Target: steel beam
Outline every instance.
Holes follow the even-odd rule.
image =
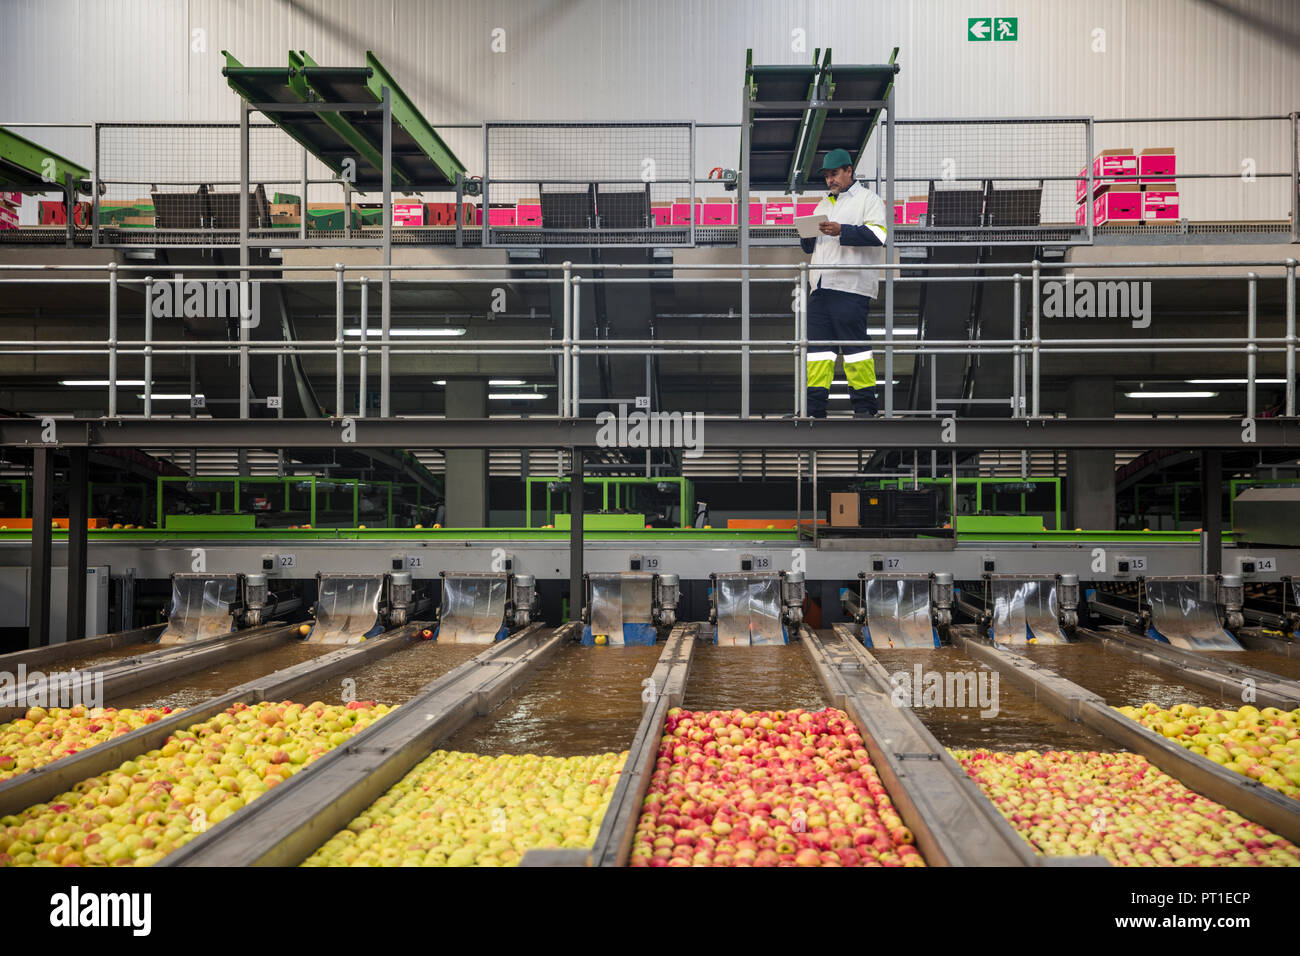
[[[810,421],[767,419],[705,419],[705,439],[715,448],[758,449],[793,447],[826,449],[1038,449],[1189,448],[1232,450],[1300,447],[1300,421],[1284,418],[1258,419],[1254,424],[1254,442],[1245,445],[1241,419],[955,419],[949,435],[940,420],[898,418],[866,422],[849,419]],[[345,444],[341,421],[325,419],[71,419],[59,421],[58,447],[177,448],[338,448]],[[600,427],[595,420],[405,418],[355,421],[350,444],[356,448],[595,448]],[[56,448],[43,441],[40,419],[0,419],[0,448]]]
[[[584,538],[583,531],[584,496],[584,465],[582,448],[571,448],[572,466],[570,489],[570,584],[569,621],[578,621],[582,620],[582,612],[585,595],[583,561]]]

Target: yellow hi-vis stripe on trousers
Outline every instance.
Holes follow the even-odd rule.
[[[862,389],[874,387],[877,382],[872,350],[868,350],[861,352],[845,355],[844,362],[846,377],[852,389]]]
[[[807,355],[807,387],[829,389],[832,383],[836,356],[836,351],[810,351]]]

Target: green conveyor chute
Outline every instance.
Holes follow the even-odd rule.
[[[847,149],[856,165],[878,121],[882,107],[842,107],[835,104],[885,100],[895,79],[898,48],[894,48],[887,64],[831,66],[831,49],[815,51],[811,65],[754,66],[750,50],[746,56],[745,89],[750,108],[751,131],[748,162],[750,189],[784,189],[801,192],[817,175],[826,152],[838,148]]]
[[[0,189],[32,193],[64,190],[68,174],[72,176],[75,188],[84,193],[90,193],[90,170],[75,163],[5,128],[0,127]]]
[[[390,93],[392,120],[392,189],[411,192],[454,190],[458,173],[464,175],[464,166],[374,55],[367,51],[365,67],[322,67],[304,51],[290,51],[286,68],[246,67],[224,50],[227,64],[222,72],[232,88],[250,103],[265,105],[264,115],[342,178],[347,159],[355,160],[355,188],[363,193],[382,190],[383,115],[380,107],[385,87]],[[377,109],[366,111],[279,112],[267,104],[311,104],[374,103]]]

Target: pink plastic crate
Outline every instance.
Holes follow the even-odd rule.
[[[0,203],[7,203],[14,206],[21,206],[23,202],[23,194],[20,192],[0,192]]]
[[[672,204],[665,202],[656,202],[651,204],[651,211],[653,224],[658,227],[671,225],[672,213]]]
[[[1180,218],[1180,212],[1179,193],[1172,182],[1166,185],[1154,186],[1147,186],[1142,193],[1142,218],[1149,220],[1171,219],[1176,220]]]
[[[1137,184],[1118,184],[1109,187],[1094,200],[1094,221],[1097,226],[1110,221],[1140,221],[1142,217],[1142,194]]]
[[[763,221],[763,216],[764,204],[762,200],[756,198],[750,200],[749,211],[749,223],[751,226],[756,225],[762,225]]]
[[[814,215],[818,204],[820,204],[816,201],[796,200],[795,209],[795,216],[800,218]]]
[[[920,222],[920,217],[928,212],[928,196],[920,196],[918,197],[910,197],[905,204],[905,224],[912,225],[918,225]]]
[[[17,211],[4,204],[0,204],[0,230],[13,230],[19,228],[19,217]]]
[[[904,202],[896,202],[894,206],[894,224],[898,225],[906,223],[906,207]]]

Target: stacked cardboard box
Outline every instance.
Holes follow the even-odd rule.
[[[0,231],[17,229],[19,225],[19,210],[22,204],[22,194],[15,192],[0,192]]]
[[[1111,222],[1140,222],[1144,220],[1180,219],[1179,196],[1174,178],[1176,174],[1176,157],[1174,147],[1149,147],[1136,154],[1129,148],[1106,150],[1098,154],[1092,165],[1093,189],[1093,219],[1096,226]],[[1087,166],[1076,181],[1076,223],[1083,226],[1087,220]]]

